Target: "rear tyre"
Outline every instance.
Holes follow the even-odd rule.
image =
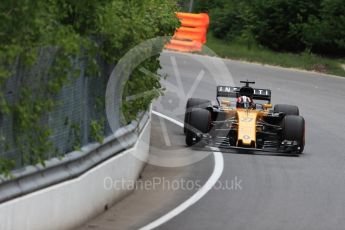
[[[278,104],[274,106],[274,112],[276,113],[280,113],[280,112],[285,114],[286,115],[294,115],[298,116],[299,114],[299,108],[297,106],[291,105],[282,104]]]
[[[283,122],[283,140],[293,141],[297,141],[298,145],[298,153],[302,153],[304,149],[305,143],[305,121],[303,117],[301,116],[292,115],[288,115],[284,117]]]
[[[193,108],[189,116],[189,125],[186,130],[186,142],[187,146],[191,146],[195,144],[200,141],[200,139],[197,135],[197,133],[208,133],[210,129],[211,119],[211,114],[209,110],[197,108]]]
[[[208,99],[193,98],[189,98],[186,104],[186,110],[184,120],[184,133],[186,134],[187,129],[186,127],[189,121],[190,113],[192,108],[200,108],[205,109],[208,107],[212,106],[211,101],[207,100]]]

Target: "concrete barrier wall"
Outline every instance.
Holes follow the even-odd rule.
[[[138,159],[148,159],[149,150],[151,123],[149,120],[143,129],[135,146],[113,157],[91,169],[82,175],[78,177],[26,195],[0,204],[0,230],[52,230],[71,229],[82,224],[91,218],[102,212],[131,191],[131,190],[122,189],[118,186],[111,187],[115,181],[136,181],[146,162]]]

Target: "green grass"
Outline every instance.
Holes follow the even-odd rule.
[[[345,64],[345,59],[334,59],[323,57],[317,55],[306,53],[297,54],[276,52],[268,49],[259,47],[255,45],[250,46],[236,42],[228,42],[215,38],[212,34],[208,34],[206,46],[215,52],[220,57],[259,63],[274,65],[278,66],[308,70],[320,72],[334,75],[343,76],[345,77],[345,71],[340,64]]]

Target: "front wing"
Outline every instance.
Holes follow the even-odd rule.
[[[224,140],[225,138],[223,137],[213,138],[208,134],[197,134],[196,137],[198,141],[193,147],[198,149],[207,147],[212,148],[217,148],[226,150],[230,150],[252,152],[260,152],[283,153],[287,153],[291,154],[298,153],[298,143],[295,141],[283,141],[279,144],[275,143],[268,143],[261,148],[246,147],[242,147],[232,146],[228,142]]]

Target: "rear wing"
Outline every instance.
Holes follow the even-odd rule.
[[[242,95],[239,94],[241,87],[225,86],[224,86],[217,86],[217,97],[229,97],[236,98]],[[271,90],[267,89],[261,89],[253,88],[254,91],[253,96],[252,96],[254,100],[265,100],[271,102]]]

